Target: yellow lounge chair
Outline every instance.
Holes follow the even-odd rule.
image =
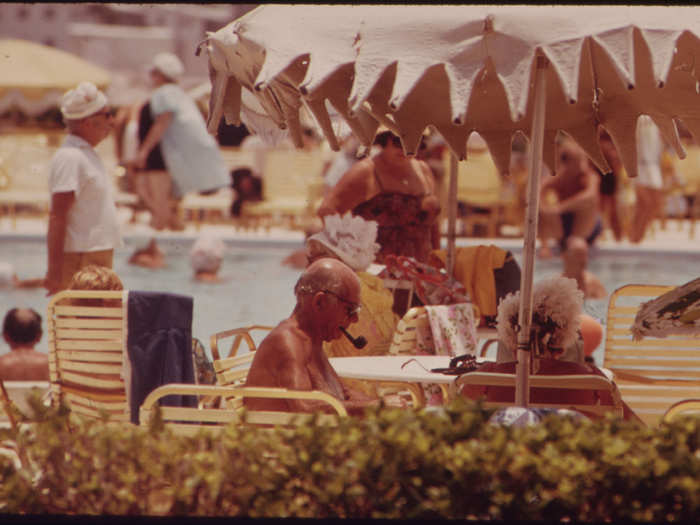
[[[322,401],[333,409],[333,414],[316,414],[319,423],[332,425],[337,423],[337,417],[344,417],[348,415],[341,402],[329,394],[318,391],[298,391],[280,388],[254,387],[230,387],[203,385],[170,384],[159,387],[149,394],[140,408],[140,425],[148,425],[155,410],[158,400],[167,395],[193,395],[211,397],[218,396],[232,400],[223,408],[160,407],[163,422],[179,434],[192,435],[204,430],[220,432],[227,423],[236,422],[240,424],[290,426],[302,424],[315,416],[307,413],[247,410],[243,406],[243,399],[247,397],[258,398],[297,399]]]
[[[656,424],[661,420],[669,406],[682,400],[696,398],[700,386],[700,338],[689,336],[670,336],[665,338],[647,337],[638,341],[633,340],[630,328],[642,303],[653,299],[671,290],[674,286],[632,284],[621,287],[611,294],[607,315],[604,366],[612,371],[616,382],[627,404],[646,424]]]
[[[104,411],[112,421],[127,422],[130,416],[124,381],[121,377],[126,335],[126,315],[123,305],[127,291],[62,291],[53,296],[49,302],[47,319],[48,329],[49,364],[51,390],[54,401],[64,400],[73,412],[89,417],[99,418]],[[97,301],[93,306],[77,306],[75,301],[86,300]]]
[[[264,165],[263,184],[263,202],[245,202],[242,208],[242,217],[244,221],[255,222],[268,228],[274,225],[283,225],[295,228],[303,227],[315,214],[315,206],[322,195],[323,181],[322,175],[323,161],[322,151],[272,150],[266,153]]]
[[[675,403],[665,411],[663,418],[663,422],[669,422],[671,421],[681,414],[686,415],[691,415],[700,416],[700,399],[689,399]]]

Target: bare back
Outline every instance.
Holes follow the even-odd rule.
[[[336,373],[332,368],[319,343],[315,345],[309,336],[299,328],[295,319],[291,317],[277,325],[260,344],[247,377],[246,386],[261,386],[286,388],[296,390],[318,390],[326,392],[341,400],[345,398],[343,387]],[[267,399],[246,399],[245,405],[249,408],[255,410],[301,411],[310,411],[317,408],[315,404],[302,401]]]
[[[0,356],[0,379],[6,381],[49,381],[49,374],[48,357],[45,353],[33,350],[14,350],[4,355]]]

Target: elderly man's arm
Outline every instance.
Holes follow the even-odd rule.
[[[345,396],[343,404],[350,415],[362,415],[367,407],[379,405],[380,401],[371,397],[360,391],[350,388],[343,383],[343,388]]]
[[[75,201],[75,192],[59,192],[52,194],[51,208],[48,227],[47,238],[47,247],[48,257],[47,272],[44,284],[48,291],[47,295],[51,295],[58,291],[61,284],[62,266],[64,255],[64,246],[66,235],[68,218],[68,214]]]

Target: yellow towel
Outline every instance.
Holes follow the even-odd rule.
[[[497,301],[494,270],[503,267],[507,252],[493,245],[481,245],[470,247],[456,247],[454,271],[454,277],[464,285],[471,299],[479,308],[482,316],[495,316],[497,312]],[[446,263],[446,250],[432,250],[431,264],[437,260],[441,263],[443,268]]]

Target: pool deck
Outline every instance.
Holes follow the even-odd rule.
[[[654,228],[639,244],[633,244],[626,240],[617,243],[609,233],[596,241],[594,253],[652,254],[656,253],[691,254],[700,254],[700,225],[694,239],[690,235],[690,222],[684,221],[668,220],[665,230],[661,230],[659,222],[655,223]],[[229,224],[203,224],[198,228],[192,223],[188,223],[183,231],[166,231],[155,234],[158,239],[177,241],[181,239],[192,240],[203,232],[213,233],[235,246],[276,245],[283,247],[299,247],[303,245],[304,235],[302,231],[293,231],[281,228],[250,230],[237,229]],[[18,217],[14,226],[8,217],[0,217],[0,242],[5,239],[19,239],[38,240],[45,239],[47,224],[46,218],[32,218]],[[494,244],[517,253],[523,249],[522,238],[515,237],[487,238],[457,238],[457,246],[485,244]],[[121,214],[123,237],[130,242],[150,239],[155,232],[144,222],[129,223],[125,215]]]

